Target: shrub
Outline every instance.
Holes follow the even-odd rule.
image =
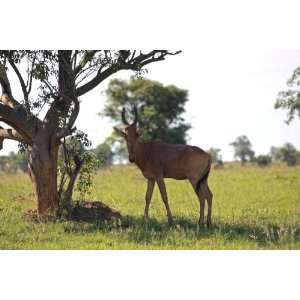
[[[272,161],[272,157],[269,155],[259,155],[258,157],[257,155],[256,161],[259,167],[260,165],[261,167],[270,165]]]

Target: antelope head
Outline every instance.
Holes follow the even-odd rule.
[[[131,124],[127,121],[126,116],[126,112],[125,108],[123,108],[122,113],[122,119],[123,123],[125,126],[124,130],[114,127],[115,131],[124,138],[126,142],[129,155],[129,161],[131,162],[135,162],[135,158],[134,147],[136,143],[138,137],[137,128],[138,115],[136,106],[134,106],[132,112],[134,116],[134,120]]]

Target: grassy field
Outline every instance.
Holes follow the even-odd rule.
[[[300,249],[300,167],[290,168],[280,165],[264,168],[250,166],[242,167],[232,164],[227,166],[222,170],[212,170],[209,183],[214,194],[213,211],[213,226],[209,229],[199,229],[197,225],[199,206],[198,201],[189,183],[185,181],[167,180],[167,187],[171,209],[175,218],[174,225],[168,226],[164,207],[156,185],[150,210],[151,220],[147,225],[143,223],[144,196],[146,188],[146,182],[136,167],[115,167],[101,171],[96,175],[95,186],[89,199],[99,200],[119,210],[124,217],[121,223],[110,223],[92,224],[63,221],[36,223],[25,218],[24,213],[30,208],[35,208],[35,203],[29,178],[25,175],[0,174],[0,249]]]

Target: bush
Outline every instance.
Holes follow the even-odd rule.
[[[259,167],[260,165],[261,167],[270,165],[272,161],[272,157],[269,155],[259,155],[258,157],[257,155],[256,161]]]

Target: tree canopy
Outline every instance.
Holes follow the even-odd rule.
[[[128,107],[137,106],[139,114],[139,126],[141,137],[144,141],[153,140],[159,140],[170,143],[179,144],[186,144],[187,132],[190,127],[190,125],[184,121],[182,115],[185,111],[185,104],[188,100],[187,95],[187,91],[172,85],[165,86],[159,82],[146,79],[136,78],[132,78],[128,81],[117,79],[111,81],[106,91],[107,99],[104,110],[102,114],[107,117],[111,118],[117,125],[121,125],[121,112],[123,107]]]
[[[277,97],[276,104],[275,102],[275,107],[276,109],[281,108],[287,110],[287,121],[286,121],[288,124],[296,117],[300,118],[300,87],[299,89],[300,83],[300,67],[299,67],[294,70],[294,71],[292,75],[287,82],[288,89],[283,91],[280,91]]]
[[[93,151],[95,154],[100,164],[100,166],[108,166],[112,164],[113,153],[112,150],[110,139],[106,139],[104,142],[98,145],[97,146]]]
[[[220,153],[221,151],[222,150],[218,148],[214,148],[212,147],[206,151],[208,152],[206,153],[209,153],[211,157],[213,163],[214,161],[214,163],[217,162],[218,160],[222,161],[222,157]]]
[[[254,157],[254,151],[252,150],[252,146],[250,141],[247,136],[243,135],[238,137],[237,137],[235,141],[229,144],[232,145],[234,148],[234,156],[239,159],[240,159],[241,163],[243,164],[248,160],[252,161]]]

